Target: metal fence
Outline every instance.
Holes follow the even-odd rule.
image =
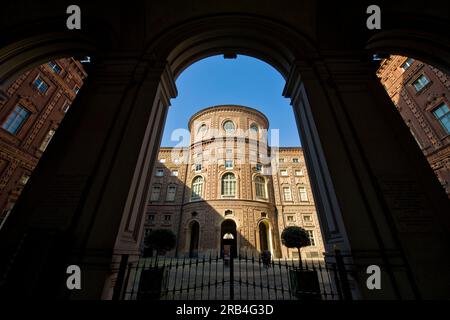
[[[322,300],[336,300],[351,298],[347,279],[341,256],[337,252],[333,263],[327,263],[322,259],[306,259],[300,265],[299,260],[274,259],[267,261],[259,255],[245,253],[233,258],[224,259],[217,254],[211,254],[197,258],[182,258],[162,257],[144,258],[133,264],[122,264],[119,274],[115,292],[120,292],[120,299],[133,300],[279,300],[307,299]]]

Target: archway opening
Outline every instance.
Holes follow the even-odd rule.
[[[221,250],[221,257],[230,256],[237,257],[237,235],[236,224],[232,219],[228,219],[221,223],[221,242],[220,246]]]
[[[450,197],[450,168],[447,163],[450,156],[450,139],[448,139],[450,132],[450,88],[448,84],[450,80],[450,76],[445,69],[441,69],[411,56],[397,55],[392,54],[379,61],[379,66],[376,74],[412,136],[448,197]]]
[[[66,115],[72,112],[71,107],[86,79],[90,60],[78,57],[63,57],[53,59],[34,67],[35,63],[22,67],[21,72],[17,71],[8,78],[4,79],[5,75],[1,73],[0,90],[0,178],[4,183],[0,197],[0,230],[5,223],[26,185],[30,184],[29,180],[41,158],[51,143]],[[10,163],[10,158],[17,158],[17,164]]]
[[[150,185],[151,190],[156,187],[156,196],[152,198],[147,211],[174,211],[173,206],[180,205],[180,210],[175,214],[181,217],[170,222],[149,220],[145,227],[161,226],[170,227],[178,235],[181,226],[188,224],[192,209],[207,213],[208,218],[198,220],[205,235],[200,251],[222,253],[223,247],[206,234],[221,223],[226,216],[233,215],[237,221],[245,221],[246,230],[233,237],[238,240],[236,252],[260,252],[259,220],[263,211],[267,220],[264,247],[277,257],[285,259],[279,235],[287,225],[276,219],[278,214],[282,216],[287,214],[285,203],[289,203],[298,216],[295,220],[300,226],[302,209],[314,215],[319,213],[312,195],[312,186],[307,168],[307,158],[300,139],[298,125],[290,99],[282,96],[287,81],[274,66],[252,55],[239,54],[233,59],[228,59],[221,55],[214,55],[194,62],[182,70],[176,81],[178,96],[172,100],[164,123],[163,132]],[[288,177],[304,182],[307,187],[308,201],[301,201],[295,184],[291,184],[291,198],[287,200],[287,194],[277,200],[274,196],[283,190],[275,177],[280,171]],[[180,237],[177,255],[190,255],[190,236]],[[168,182],[178,185],[175,196],[168,201],[164,191],[169,188]],[[315,219],[316,234],[321,235],[319,219]],[[284,209],[277,214],[273,208],[280,204]],[[225,209],[222,201],[228,201]],[[244,212],[255,212],[251,216]],[[272,228],[269,234],[269,224]]]
[[[259,230],[260,248],[260,252],[268,251],[270,249],[269,242],[269,229],[265,222],[260,222],[259,225]]]
[[[196,257],[198,256],[199,242],[199,231],[200,227],[198,222],[194,220],[191,224],[190,229],[190,236],[189,253],[189,257],[191,258]]]
[[[202,35],[201,29],[196,29],[189,25],[186,28],[183,24],[178,30],[172,30],[178,37],[172,37],[173,34],[164,34],[164,38],[161,42],[163,47],[167,49],[167,51],[155,47],[150,50],[151,55],[145,57],[154,57],[157,59],[161,58],[161,61],[169,61],[169,73],[173,73],[177,77],[181,72],[185,68],[198,59],[214,54],[227,52],[227,56],[232,56],[236,54],[236,52],[252,54],[260,58],[265,58],[264,60],[273,65],[281,72],[286,79],[290,78],[290,87],[288,96],[289,96],[298,101],[292,103],[296,105],[297,110],[296,115],[298,123],[305,123],[309,125],[307,128],[305,125],[303,137],[306,137],[310,139],[309,145],[312,147],[310,153],[309,158],[313,160],[311,162],[315,169],[315,175],[325,175],[325,178],[329,179],[325,164],[325,158],[322,154],[319,143],[315,143],[319,141],[317,135],[312,137],[310,133],[315,133],[314,120],[305,120],[308,119],[313,119],[314,115],[309,112],[309,109],[308,102],[298,102],[300,100],[306,97],[302,92],[301,80],[297,76],[295,69],[296,68],[307,61],[313,61],[318,55],[303,54],[303,43],[306,39],[301,39],[292,35],[293,32],[282,32],[287,30],[275,24],[266,23],[261,19],[251,18],[255,20],[254,23],[249,23],[248,19],[242,19],[243,21],[239,23],[229,23],[230,21],[229,17],[223,17],[224,21],[217,21],[220,23],[212,24],[207,24],[202,22],[202,26],[207,26],[208,29]],[[320,177],[318,178],[322,180],[317,184],[322,188],[320,193],[321,197],[319,206],[327,211],[326,213],[331,213],[325,217],[328,218],[331,225],[330,232],[334,239],[331,239],[336,243],[344,242],[343,238],[345,238],[344,229],[339,230],[339,221],[335,221],[339,216],[340,212],[334,210],[334,204],[338,202],[333,197],[333,189],[327,187],[333,184],[332,183]],[[103,199],[108,199],[107,195],[115,195],[105,188],[105,197],[98,197],[99,200],[96,209],[100,213],[106,212],[114,206],[107,207],[103,206]],[[167,227],[171,227],[172,215],[173,212],[168,212],[161,215],[163,219],[157,219],[160,221]],[[286,188],[281,195],[286,201],[293,201],[297,195],[288,188]],[[100,182],[99,185],[106,186],[114,185],[106,179],[99,177],[94,173],[92,176],[95,183]],[[165,201],[173,201],[173,195],[177,196],[177,190],[169,187],[167,189],[167,195],[165,195]],[[220,239],[227,240],[237,240],[237,234],[232,232],[225,232]],[[306,78],[314,73],[325,71],[327,68],[316,68],[321,66],[317,65],[310,69],[314,69],[312,71]],[[113,207],[116,211],[113,212],[116,218],[121,214],[122,205]],[[331,121],[327,122],[322,121],[322,131],[325,126],[332,129],[332,126],[326,126],[328,123],[332,125],[335,124]],[[135,199],[139,199],[136,201],[140,203],[141,195],[136,193],[131,195]],[[163,199],[163,194],[157,193],[155,189],[155,197],[159,200]],[[343,136],[345,135],[352,137],[348,132],[344,122]],[[119,143],[116,143],[112,149],[119,151],[124,149],[119,148]],[[94,220],[92,220],[93,231],[94,226],[98,228],[97,225],[104,226],[101,221],[94,225]],[[152,118],[154,119],[153,125],[165,116]],[[364,172],[361,168],[361,172],[355,172],[355,176],[363,176]],[[366,192],[370,201],[376,197],[372,197],[373,193]],[[336,179],[334,180],[337,182],[345,180],[346,176],[342,179],[335,175]],[[152,146],[154,152],[157,148],[153,146],[153,142],[148,141],[148,145]],[[77,207],[81,208],[84,200],[80,200],[80,203],[77,202]],[[368,201],[364,205],[370,209],[372,203]],[[352,206],[347,212],[357,212],[357,207],[354,211]],[[344,209],[346,203],[350,202],[342,198]],[[161,127],[157,127],[153,132],[160,132]],[[333,85],[333,75],[328,79],[332,81],[329,84]],[[225,26],[232,25],[234,29],[228,29],[228,27],[222,27]],[[369,189],[365,184],[360,189]],[[200,167],[192,169],[201,171],[202,167]],[[154,137],[158,135],[149,133],[149,136]],[[110,165],[111,171],[107,172],[113,172],[113,164]],[[324,62],[323,66],[327,67],[327,62],[323,61]],[[117,131],[117,135],[120,136],[121,131]],[[330,100],[333,97],[327,96],[326,98]],[[122,229],[117,228],[118,232],[122,232]],[[180,29],[185,29],[184,33],[179,31],[181,31]],[[134,236],[140,232],[134,232],[133,236]],[[337,130],[329,130],[332,133]],[[105,146],[105,150],[109,150],[109,144],[107,149]],[[84,195],[84,191],[89,189],[82,189]],[[163,100],[168,100],[165,96]],[[139,132],[134,135],[139,136]],[[328,145],[328,150],[332,149]],[[141,206],[146,207],[146,203]],[[86,234],[90,234],[91,229]],[[313,80],[311,81],[311,76],[309,81],[316,82]],[[243,228],[242,223],[239,227]],[[174,42],[178,43],[175,45],[172,43]],[[138,108],[132,108],[137,111]],[[118,167],[122,170],[121,166],[116,166]],[[83,212],[80,211],[80,217]],[[193,33],[190,35],[186,34],[188,33]],[[175,48],[179,43],[179,47]],[[320,81],[316,81],[318,85]],[[295,90],[291,90],[293,86]],[[365,166],[369,168],[369,164]],[[342,187],[342,185],[338,185],[338,187]],[[282,211],[279,215],[283,215]],[[98,216],[103,217],[99,213]],[[117,221],[114,225],[118,225]],[[327,238],[331,238],[328,234]],[[87,235],[85,239],[89,239]],[[238,238],[242,241],[242,237]],[[350,219],[347,219],[347,224]],[[338,227],[334,228],[335,224]],[[332,107],[333,105],[328,101]],[[316,152],[314,155],[310,154]],[[343,236],[340,235],[342,231]],[[158,137],[155,138],[157,141]],[[91,213],[86,210],[89,214]],[[340,159],[339,157],[335,159]],[[121,162],[116,163],[121,164]],[[128,210],[128,212],[133,210]],[[119,219],[114,219],[118,221]]]

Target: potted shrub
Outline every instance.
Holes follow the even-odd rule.
[[[320,299],[320,287],[317,272],[314,270],[307,270],[303,269],[301,253],[301,248],[310,245],[310,240],[306,230],[297,226],[291,226],[284,229],[281,235],[282,244],[288,248],[295,248],[298,250],[299,260],[299,269],[293,268],[289,271],[290,282],[292,290],[297,298],[302,299]]]
[[[158,266],[158,255],[162,255],[174,248],[176,244],[176,236],[170,229],[157,229],[148,234],[144,240],[145,247],[156,251],[156,256],[153,264],[150,268],[142,270],[139,283],[138,295],[138,299],[143,300],[151,299],[152,300],[161,298],[161,292],[165,290],[167,286],[168,272],[164,266]]]

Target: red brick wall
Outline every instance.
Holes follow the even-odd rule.
[[[71,58],[65,58],[56,61],[62,70],[59,74],[52,71],[47,63],[28,71],[18,78],[6,91],[7,100],[0,102],[0,217],[4,217],[17,199],[23,187],[20,181],[24,175],[30,175],[41,157],[42,153],[39,149],[49,130],[56,130],[61,122],[65,115],[63,108],[66,103],[71,104],[77,95],[73,90],[75,86],[81,87],[87,75],[79,62]],[[18,104],[26,108],[31,114],[15,134],[9,132],[2,127],[7,118]],[[33,86],[33,82],[39,75],[49,86],[46,92],[42,93]]]

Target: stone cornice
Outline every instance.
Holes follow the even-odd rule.
[[[39,160],[38,158],[31,154],[21,150],[16,147],[0,141],[0,158],[10,161],[15,160],[20,161],[21,165],[25,167],[29,170],[33,170],[37,164]]]
[[[182,151],[187,151],[191,149],[193,145],[194,145],[200,142],[198,142],[186,147],[160,147],[159,153],[160,152],[167,152],[175,150]],[[298,151],[303,152],[303,147],[279,147],[277,148],[279,152],[283,152]],[[273,149],[274,148],[269,146],[269,149]]]
[[[253,108],[245,106],[239,105],[231,105],[226,104],[228,105],[221,105],[211,106],[201,110],[197,112],[189,119],[188,123],[188,127],[191,131],[191,125],[193,121],[201,116],[205,115],[209,113],[214,113],[222,111],[231,111],[248,113],[261,117],[266,123],[266,128],[269,128],[269,121],[267,117],[261,112]]]

